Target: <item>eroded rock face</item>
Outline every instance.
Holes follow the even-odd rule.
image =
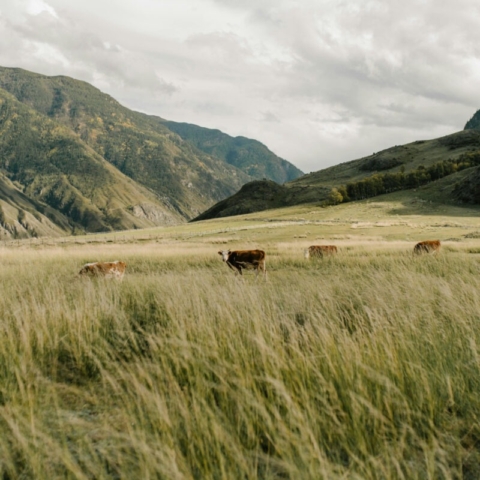
[[[132,213],[135,217],[140,218],[146,219],[158,225],[171,225],[179,223],[179,220],[173,215],[167,211],[163,210],[152,204],[143,203],[133,206]]]

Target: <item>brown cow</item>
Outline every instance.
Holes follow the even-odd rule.
[[[307,260],[311,257],[318,257],[322,258],[326,255],[333,255],[337,253],[337,247],[333,245],[324,245],[320,246],[314,245],[304,250],[304,255]]]
[[[412,253],[417,254],[430,253],[435,254],[439,252],[440,251],[441,243],[439,240],[426,240],[428,241],[423,241],[416,244]]]
[[[125,271],[126,267],[126,263],[121,261],[115,261],[113,262],[98,262],[88,263],[83,266],[78,275],[87,275],[108,278],[114,278],[122,281]]]
[[[237,273],[237,272],[242,276],[242,269],[255,269],[256,279],[260,270],[262,270],[266,279],[266,275],[265,252],[262,250],[240,250],[236,251],[224,250],[217,253],[222,256],[223,261],[226,262],[229,267]]]

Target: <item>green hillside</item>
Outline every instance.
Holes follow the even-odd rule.
[[[417,188],[431,183],[433,188],[442,184],[440,180],[457,172],[462,171],[455,183],[439,195],[443,202],[460,202],[477,203],[479,198],[477,182],[480,159],[480,130],[467,129],[441,138],[424,141],[417,141],[406,145],[393,147],[363,158],[341,164],[303,176],[282,186],[269,182],[254,182],[245,186],[233,196],[220,202],[201,214],[194,220],[199,220],[240,214],[308,203],[326,204],[352,200],[359,200],[394,191]]]
[[[396,173],[402,171],[408,172],[416,169],[421,166],[428,167],[436,163],[451,159],[455,159],[464,154],[480,150],[480,131],[464,130],[441,138],[430,140],[421,140],[405,145],[395,146],[360,159],[344,163],[306,175],[290,184],[309,186],[319,185],[332,187],[360,180],[374,174],[383,172]]]
[[[480,205],[480,167],[476,167],[476,168],[469,170],[467,175],[464,176],[455,186],[453,193],[454,197],[461,202]]]
[[[62,230],[73,230],[77,227],[82,230],[95,231],[103,231],[113,229],[140,228],[157,224],[178,222],[182,219],[174,210],[158,201],[156,196],[121,173],[100,156],[69,129],[47,118],[21,103],[4,90],[0,89],[0,168],[3,173],[31,204],[30,207],[40,212],[48,206],[51,218]],[[150,219],[135,212],[143,207],[157,212]],[[8,194],[4,201],[12,205],[16,202],[8,202]]]
[[[243,137],[232,137],[216,129],[209,129],[186,123],[179,123],[165,120],[165,125],[170,129],[202,151],[210,155],[217,157],[234,166],[256,179],[269,179],[282,184],[300,177],[304,173],[287,161],[278,157],[260,142]]]

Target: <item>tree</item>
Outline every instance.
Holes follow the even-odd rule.
[[[336,205],[343,202],[344,198],[337,188],[332,188],[328,197],[328,202],[332,205]]]
[[[343,199],[343,202],[349,201],[349,199],[346,187],[343,185],[338,187],[338,192],[342,195]]]

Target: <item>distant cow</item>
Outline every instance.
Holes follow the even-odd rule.
[[[87,275],[108,278],[114,278],[120,280],[123,278],[125,271],[126,267],[126,263],[121,261],[116,261],[112,262],[98,262],[88,263],[83,266],[78,275]]]
[[[311,257],[318,257],[323,258],[323,256],[328,255],[333,255],[337,253],[337,247],[333,245],[324,245],[322,246],[314,245],[309,247],[309,248],[304,250],[304,255],[307,260]]]
[[[242,275],[242,269],[254,269],[257,278],[260,270],[262,270],[266,280],[266,275],[265,252],[262,250],[240,250],[236,251],[224,250],[217,253],[222,256],[223,261],[233,270],[241,275]]]
[[[423,241],[416,244],[413,251],[414,254],[432,253],[435,254],[439,252],[440,251],[441,243],[439,240],[426,240],[428,241]]]

